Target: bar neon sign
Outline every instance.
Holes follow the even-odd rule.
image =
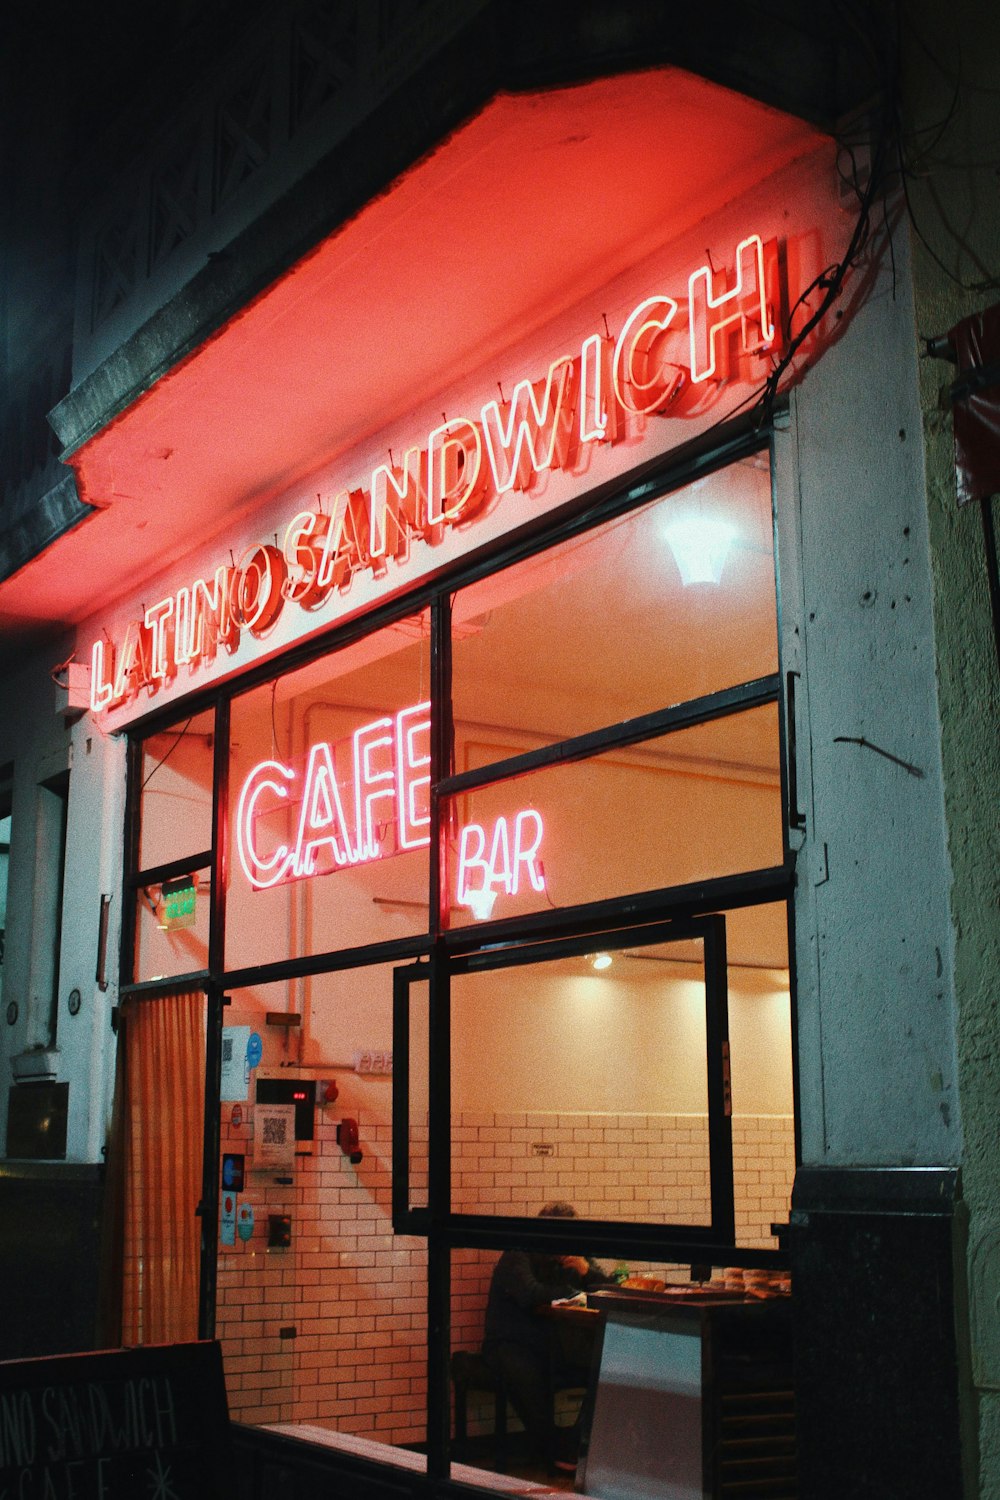
[[[98,639],[92,647],[91,708],[95,714],[132,700],[142,689],[153,695],[185,666],[191,671],[214,659],[220,648],[234,653],[244,632],[263,638],[288,604],[310,612],[320,610],[335,593],[346,594],[355,575],[366,568],[377,579],[408,558],[414,538],[436,545],[448,528],[469,525],[513,490],[531,490],[540,474],[572,464],[588,444],[622,441],[637,417],[694,415],[710,393],[780,345],[778,243],[750,234],[738,243],[729,273],[703,264],[690,274],[684,305],[662,292],[645,298],[629,313],[617,338],[594,334],[585,338],[578,352],[555,358],[543,379],[517,381],[508,400],[487,400],[476,417],[457,416],[434,428],[421,444],[407,448],[401,461],[376,465],[365,488],[346,489],[290,518],[281,544],[253,543],[241,558],[146,608],[142,618],[129,623],[119,641]]]
[[[510,826],[506,817],[500,816],[493,825],[492,836],[482,824],[473,823],[462,827],[459,845],[459,862],[456,899],[458,905],[470,907],[477,917],[488,916],[492,910],[493,900],[501,891],[515,896],[522,887],[522,876],[537,893],[545,890],[544,872],[539,856],[544,830],[542,817],[535,809],[526,809],[517,813]]]
[[[236,804],[236,848],[241,867],[250,886],[261,889],[375,861],[430,844],[429,769],[430,704],[423,702],[355,729],[350,741],[350,779],[345,781],[337,773],[337,745],[323,740],[311,746],[301,779],[293,767],[272,758],[258,763],[245,778]],[[544,831],[541,815],[533,809],[523,809],[512,818],[499,816],[489,829],[479,822],[460,829],[456,903],[470,908],[477,917],[488,916],[500,892],[513,896],[529,886],[538,893],[546,888],[540,854]],[[291,813],[298,804],[294,838],[263,850],[258,836],[262,820]]]

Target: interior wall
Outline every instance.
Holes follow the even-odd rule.
[[[424,1439],[426,1376],[426,1244],[391,1232],[389,1091],[383,1079],[375,1088],[354,1076],[338,1075],[342,1091],[334,1107],[318,1111],[315,1138],[289,1171],[277,1175],[254,1168],[254,1106],[250,1102],[237,1126],[223,1106],[223,1150],[248,1153],[246,1185],[237,1202],[254,1209],[253,1232],[220,1249],[218,1331],[223,1346],[231,1415],[241,1422],[308,1422],[393,1443],[419,1443]],[[708,1173],[703,1130],[696,1118],[660,1115],[516,1113],[478,1109],[455,1113],[453,1174],[456,1209],[531,1214],[551,1198],[572,1199],[582,1214],[622,1219],[662,1217],[666,1200],[676,1222],[704,1222]],[[734,1119],[737,1236],[739,1245],[774,1247],[769,1225],[786,1218],[795,1156],[791,1116],[749,1116]],[[479,1349],[495,1252],[456,1252],[452,1270],[452,1340],[454,1348]],[[350,1163],[336,1143],[337,1117],[350,1112],[359,1121],[362,1161]],[[289,1215],[291,1242],[286,1248],[268,1247],[270,1214]],[[426,1169],[426,1126],[412,1130],[411,1155],[416,1181]],[[536,1157],[531,1143],[542,1136],[553,1150]],[[673,1279],[686,1280],[690,1269],[674,1268]]]
[[[649,963],[663,974],[653,978],[611,977],[628,962],[619,958],[612,970],[594,973],[587,957],[551,966],[562,972],[516,969],[494,971],[471,985],[460,977],[453,981],[452,1063],[454,1106],[460,1110],[704,1113],[706,1109],[704,988],[699,978],[687,978],[681,965]],[[730,973],[730,1031],[733,1062],[734,1113],[792,1114],[790,1017],[787,992],[753,971]],[[648,965],[637,960],[631,968],[644,970]]]

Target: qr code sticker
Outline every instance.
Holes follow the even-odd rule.
[[[222,1060],[223,1064],[231,1064],[233,1059],[233,1039],[230,1037],[223,1037],[222,1044]]]
[[[263,1144],[268,1145],[275,1145],[282,1146],[286,1144],[287,1128],[287,1119],[282,1116],[265,1116],[263,1127]]]

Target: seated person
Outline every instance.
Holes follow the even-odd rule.
[[[535,1315],[540,1307],[610,1283],[598,1263],[583,1256],[509,1250],[502,1254],[492,1275],[486,1314],[483,1356],[503,1376],[511,1404],[524,1426],[535,1455],[560,1468],[573,1469],[579,1444],[579,1419],[573,1428],[557,1428],[553,1420],[550,1372],[554,1363],[576,1383],[587,1385],[592,1330],[588,1329],[559,1330]],[[541,1208],[540,1217],[576,1217],[571,1204],[558,1202]],[[556,1341],[560,1333],[575,1335]]]

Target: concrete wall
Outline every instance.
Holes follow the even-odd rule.
[[[56,710],[57,691],[49,673],[70,651],[62,639],[26,658],[0,682],[0,767],[12,761],[12,822],[2,1007],[0,1011],[0,1158],[7,1155],[8,1098],[14,1084],[14,1067],[34,1071],[43,1051],[58,1083],[69,1085],[65,1160],[0,1160],[0,1274],[10,1305],[0,1328],[0,1360],[91,1349],[99,1338],[100,1246],[103,1191],[102,1154],[110,1111],[115,1049],[109,1014],[115,998],[124,774],[123,743],[104,739],[87,720],[70,726]],[[96,983],[100,892],[114,893],[107,955],[112,984],[103,992]],[[67,829],[60,933],[59,857],[64,809]],[[43,785],[68,773],[68,798]],[[80,991],[80,1009],[71,1015],[66,1000],[73,989]],[[8,1024],[8,1004],[17,1003],[17,1020]]]
[[[843,338],[826,351],[795,396],[792,431],[778,440],[792,472],[797,579],[790,578],[782,555],[786,669],[799,670],[800,807],[807,820],[797,879],[797,941],[803,1157],[809,1164],[906,1165],[956,1162],[961,1142],[955,1072],[951,925],[934,666],[930,571],[906,229],[898,220],[893,231],[894,271],[885,245],[865,303],[853,313]]]
[[[112,920],[108,936],[108,973],[116,979],[124,780],[124,742],[102,737],[87,718],[70,725],[56,709],[56,690],[49,671],[69,654],[66,642],[57,640],[28,659],[3,681],[4,712],[0,719],[0,763],[13,762],[12,823],[0,1053],[0,1154],[6,1150],[7,1094],[14,1058],[49,1045],[51,990],[56,980],[56,1079],[70,1084],[66,1160],[73,1162],[100,1162],[113,1074],[114,1037],[109,1024],[115,984],[101,992],[96,979],[100,894],[112,894]],[[42,783],[69,772],[66,851],[61,933],[57,930],[55,877],[58,855],[50,793]],[[79,989],[82,1003],[75,1017],[66,1006],[72,989]],[[6,1013],[10,1001],[18,1002],[17,1022],[8,1025]]]
[[[1000,1328],[995,1317],[1000,1288],[1000,1170],[996,1147],[996,1115],[1000,1086],[1000,1061],[995,1036],[1000,966],[1000,840],[996,810],[1000,771],[1000,742],[997,735],[1000,679],[991,628],[980,506],[957,506],[951,418],[947,390],[956,373],[951,365],[927,358],[920,365],[920,379],[935,620],[937,688],[952,882],[949,893],[954,922],[958,1083],[964,1129],[963,1186],[968,1215],[968,1267],[972,1388],[965,1397],[973,1465],[978,1447],[978,1487],[969,1492],[991,1497],[1000,1496]],[[930,4],[920,4],[904,34],[909,136],[913,163],[910,196],[926,244],[918,242],[913,253],[917,330],[922,338],[944,334],[962,317],[997,303],[1000,262],[1000,216],[996,213],[995,108],[1000,79],[1000,25],[994,8],[978,0],[964,0],[944,15]]]

